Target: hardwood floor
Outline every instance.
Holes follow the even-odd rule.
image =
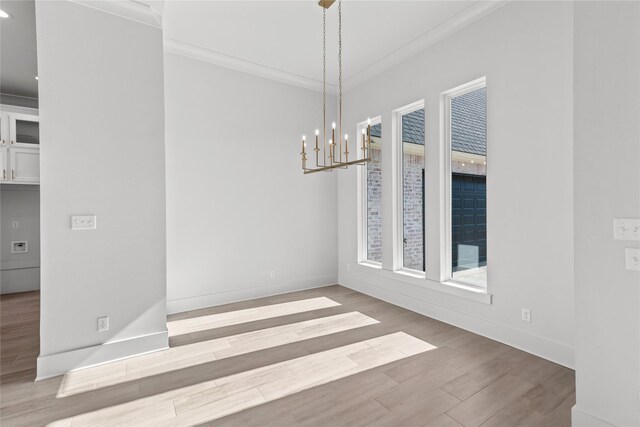
[[[401,426],[570,426],[570,411],[575,401],[574,371],[508,346],[336,285],[173,315],[168,320],[171,349],[69,373],[63,376],[33,383],[39,344],[39,293],[33,292],[0,296],[0,425],[7,426],[65,425],[148,426],[170,425],[231,426],[336,426],[348,425]]]

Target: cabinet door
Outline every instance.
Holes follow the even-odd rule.
[[[24,183],[35,184],[39,183],[39,147],[30,147],[28,148],[15,146],[8,149],[9,155],[10,181],[13,183]]]
[[[40,144],[39,129],[39,117],[31,115],[23,114],[9,113],[10,145],[30,147],[36,146]]]
[[[0,182],[7,182],[9,179],[9,174],[7,162],[8,161],[7,154],[7,149],[2,147],[0,147],[0,168],[1,166],[0,175]]]
[[[0,113],[0,146],[5,146],[10,144],[9,119],[8,114],[4,113]]]

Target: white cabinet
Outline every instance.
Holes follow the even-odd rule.
[[[8,114],[3,112],[0,109],[0,146],[3,147],[10,143],[9,134],[9,119]]]
[[[39,147],[11,147],[8,149],[9,157],[8,162],[10,166],[11,179],[11,183],[39,184]]]
[[[39,130],[39,119],[36,110],[13,107],[2,105],[0,111],[0,157],[2,169],[0,176],[0,182],[7,184],[39,184],[39,149],[40,145]]]
[[[0,165],[2,169],[0,172],[0,182],[4,182],[8,180],[8,173],[10,173],[7,168],[8,164],[8,156],[7,149],[3,147],[0,147]]]

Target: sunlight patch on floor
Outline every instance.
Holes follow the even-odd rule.
[[[377,320],[358,312],[350,312],[245,333],[174,347],[167,350],[148,354],[91,368],[82,369],[65,374],[58,390],[57,397],[61,398],[97,389],[166,373],[252,352],[354,329],[379,323]]]
[[[166,323],[170,337],[201,331],[244,323],[310,311],[332,307],[342,305],[326,297],[317,297],[308,299],[264,306],[190,318],[170,321]]]
[[[49,426],[85,425],[99,426],[108,425],[191,425],[210,421],[317,386],[421,353],[435,349],[433,345],[403,332],[402,331],[332,349],[213,380],[206,381],[117,405],[82,414],[48,424]]]

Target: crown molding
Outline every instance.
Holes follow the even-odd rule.
[[[512,0],[480,0],[435,28],[425,33],[352,76],[345,79],[343,85],[345,90],[351,89],[382,73],[392,67],[412,57],[418,53],[477,20],[510,2]],[[321,92],[323,82],[224,54],[177,40],[164,37],[164,48],[165,52],[176,54],[223,67],[296,86]],[[338,92],[335,84],[327,84],[327,92],[334,95]],[[88,0],[73,0],[80,2],[93,3]]]
[[[312,90],[322,92],[322,82],[312,79],[241,59],[166,37],[164,39],[164,51],[170,53],[176,54],[212,64],[261,77]],[[327,93],[335,94],[336,90],[335,85],[327,84]]]
[[[425,33],[357,73],[345,79],[343,84],[346,89],[351,89],[378,75],[396,65],[414,56],[423,50],[433,45],[466,26],[505,5],[512,0],[480,0],[474,4],[433,29]]]
[[[88,7],[131,20],[157,28],[162,28],[162,15],[164,4],[164,0],[110,0],[106,1],[86,0],[70,0],[73,2]]]

